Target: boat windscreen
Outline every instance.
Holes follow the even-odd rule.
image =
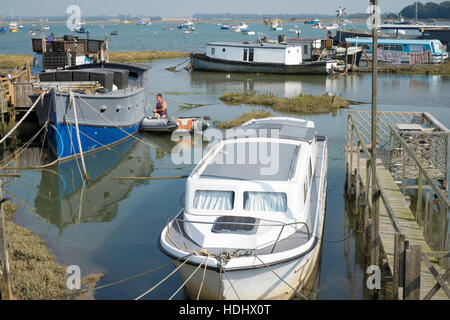
[[[211,179],[255,180],[266,181],[286,181],[290,179],[295,171],[295,165],[299,152],[300,146],[286,143],[253,141],[254,142],[240,142],[225,144],[222,148],[210,162],[202,173],[200,178]]]

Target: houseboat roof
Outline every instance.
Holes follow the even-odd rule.
[[[107,62],[109,63],[102,63],[84,64],[68,68],[69,70],[84,69],[104,68],[125,69],[132,69],[143,72],[151,69],[151,66],[146,65],[142,64],[124,63],[113,63]]]
[[[206,44],[209,46],[232,47],[243,48],[259,48],[280,49],[286,49],[287,47],[291,47],[295,45],[284,44],[274,43],[255,43],[245,42],[241,43],[237,42],[212,42]]]

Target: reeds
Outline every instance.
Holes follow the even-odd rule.
[[[300,95],[289,98],[281,98],[271,94],[266,94],[246,93],[242,94],[238,93],[226,93],[219,98],[225,103],[231,105],[236,105],[243,104],[264,106],[272,108],[274,111],[282,113],[303,114],[316,114],[333,112],[339,109],[348,107],[351,103],[342,97],[330,95]]]

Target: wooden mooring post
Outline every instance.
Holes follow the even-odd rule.
[[[7,245],[5,237],[5,233],[4,214],[3,205],[2,184],[2,180],[0,180],[0,300],[12,300],[11,286],[9,265],[9,261],[8,254]]]
[[[403,300],[420,300],[420,293],[421,271],[421,255],[422,257],[421,247],[418,245],[410,245],[409,241],[405,241],[405,245],[404,272],[404,279]]]

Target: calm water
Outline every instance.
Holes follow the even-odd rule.
[[[177,23],[154,23],[150,26],[127,25],[111,24],[105,24],[103,29],[99,28],[98,24],[89,24],[85,26],[90,32],[90,38],[95,39],[103,39],[105,35],[117,30],[120,34],[117,36],[110,36],[110,50],[115,51],[171,50],[193,52],[203,52],[205,43],[213,41],[254,41],[258,39],[258,32],[263,32],[273,39],[277,39],[278,35],[284,33],[291,37],[295,37],[295,33],[290,33],[288,29],[295,29],[296,24],[302,32],[301,36],[306,38],[315,37],[323,37],[327,35],[327,31],[314,29],[311,26],[300,23],[290,23],[286,22],[283,26],[283,31],[276,32],[270,31],[268,26],[265,26],[261,23],[249,23],[249,30],[257,32],[255,35],[251,36],[233,32],[220,30],[220,27],[215,24],[199,23],[195,24],[196,31],[191,34],[183,34],[183,32],[175,28],[175,30],[164,30],[163,27],[176,27]],[[33,37],[28,35],[29,30],[40,27],[34,27],[30,24],[25,24],[23,31],[16,33],[12,33],[0,34],[0,54],[32,54],[31,39]],[[51,30],[46,30],[46,35],[53,33],[58,36],[66,34],[73,34],[85,39],[86,35],[82,34],[71,33],[63,23],[56,23],[54,24],[49,24]],[[366,29],[365,24],[349,24],[348,28]],[[40,37],[39,31],[34,37]]]
[[[194,165],[174,165],[171,160],[171,152],[175,146],[189,152],[191,144],[176,145],[168,136],[141,135],[146,144],[132,139],[114,147],[114,151],[106,150],[92,154],[85,159],[91,181],[86,189],[82,188],[78,162],[72,161],[40,171],[23,171],[20,178],[8,180],[5,189],[19,205],[16,221],[44,238],[61,264],[80,266],[84,276],[97,271],[106,275],[98,284],[107,284],[167,263],[169,259],[157,249],[157,240],[169,217],[176,215],[182,206],[181,200],[185,186],[185,180],[137,181],[117,181],[112,177],[135,176],[148,176],[157,177],[189,174]],[[152,62],[150,95],[160,92],[173,94],[166,95],[170,112],[174,113],[180,104],[188,102],[207,105],[187,112],[182,115],[208,115],[214,120],[232,120],[246,111],[263,108],[246,106],[224,106],[219,99],[221,94],[228,91],[241,92],[248,90],[273,93],[282,96],[290,96],[301,93],[307,94],[336,93],[354,101],[369,102],[371,93],[371,75],[329,76],[300,76],[232,75],[228,80],[224,74],[207,73],[167,72],[165,68],[179,64],[182,59]],[[347,110],[334,115],[319,115],[306,117],[316,122],[317,132],[329,136],[329,162],[327,211],[321,262],[317,276],[316,299],[361,299],[365,298],[363,261],[360,235],[354,235],[356,222],[344,199],[344,178],[345,172],[344,151]],[[428,111],[445,125],[450,128],[450,77],[379,75],[379,110],[406,111]],[[124,49],[119,43],[136,42],[132,50],[163,49],[200,50],[203,43],[210,40],[235,40],[243,36],[224,31],[221,39],[203,39],[202,28],[219,28],[214,25],[197,25],[198,35],[186,36],[173,31],[163,31],[160,23],[150,27],[124,26],[112,26],[111,30],[118,29],[121,33],[120,38],[113,40],[112,47]],[[133,299],[150,288],[173,269],[168,268],[122,284],[96,291],[95,299]],[[180,276],[175,275],[146,298],[151,299],[167,299],[181,284]],[[28,151],[20,161],[24,164],[34,164],[39,151],[34,149]],[[0,52],[17,52],[17,48],[3,46],[4,35],[0,35]],[[23,37],[23,47],[31,46],[24,32],[17,37]],[[149,41],[133,40],[141,31]],[[351,107],[356,110],[368,110],[369,104]],[[165,39],[162,32],[173,33],[173,38]],[[130,39],[125,39],[126,30],[130,31]],[[176,38],[183,47],[175,47]],[[176,298],[185,298],[181,292]],[[152,34],[151,29],[156,29],[157,34]],[[335,242],[347,238],[344,242]]]

